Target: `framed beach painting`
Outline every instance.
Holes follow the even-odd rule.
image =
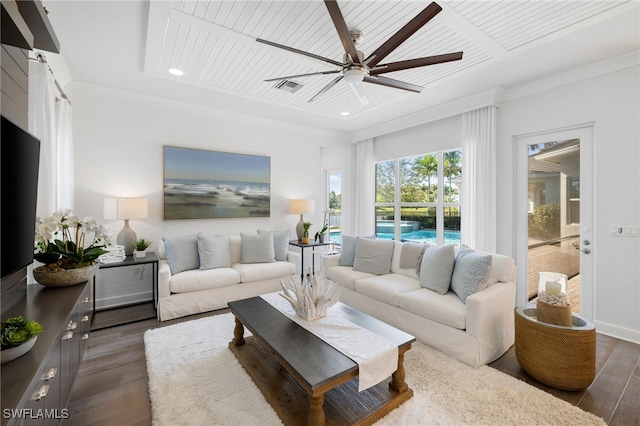
[[[167,146],[164,146],[164,220],[223,218],[269,217],[270,213],[270,157]]]

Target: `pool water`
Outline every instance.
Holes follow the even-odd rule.
[[[411,241],[436,245],[437,243],[436,230],[416,230],[418,231],[402,232],[401,237],[402,241]],[[461,245],[460,231],[444,231],[444,243],[446,244]],[[338,230],[330,233],[330,241],[338,244],[341,243],[341,234]],[[376,238],[383,239],[393,239],[393,233],[378,233]]]

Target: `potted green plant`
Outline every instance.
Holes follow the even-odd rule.
[[[312,224],[311,222],[303,222],[303,230],[302,243],[304,244],[308,244],[309,242],[309,229]]]
[[[321,230],[316,232],[314,237],[314,241],[318,241],[318,239],[320,243],[324,243],[325,235],[325,233],[328,229],[328,222],[324,222],[323,226]]]
[[[0,354],[2,363],[8,362],[21,356],[28,352],[34,345],[38,335],[43,331],[42,327],[38,322],[24,319],[22,316],[13,317],[1,322],[0,338],[1,340],[1,349]]]
[[[108,252],[105,248],[109,243],[108,232],[95,218],[89,216],[80,221],[72,210],[67,209],[58,211],[43,219],[37,218],[36,223],[36,238],[34,250],[34,259],[45,264],[33,269],[33,276],[37,282],[46,286],[59,287],[73,285],[88,281],[94,275],[98,268],[98,257]]]
[[[134,256],[137,258],[141,258],[146,256],[146,250],[151,244],[151,242],[143,238],[141,238],[136,241],[134,245]]]

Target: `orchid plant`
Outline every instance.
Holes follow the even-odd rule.
[[[337,214],[335,210],[331,209],[325,209],[323,212],[324,216],[323,221],[323,225],[322,229],[315,234],[315,239],[316,241],[321,237],[319,236],[325,233],[326,233],[329,228],[330,224],[330,217],[331,215],[335,215]]]
[[[104,248],[110,243],[108,230],[93,217],[89,216],[80,221],[71,209],[57,211],[45,219],[36,218],[36,241],[34,258],[46,265],[56,264],[59,269],[72,269],[89,265],[95,262],[98,257],[108,251]]]

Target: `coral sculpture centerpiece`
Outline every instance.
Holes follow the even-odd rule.
[[[340,287],[334,283],[321,277],[314,276],[305,281],[300,282],[290,277],[286,283],[283,279],[280,281],[283,292],[279,294],[288,301],[294,309],[297,315],[308,321],[312,321],[323,317],[327,315],[327,309],[337,303],[339,294]]]

